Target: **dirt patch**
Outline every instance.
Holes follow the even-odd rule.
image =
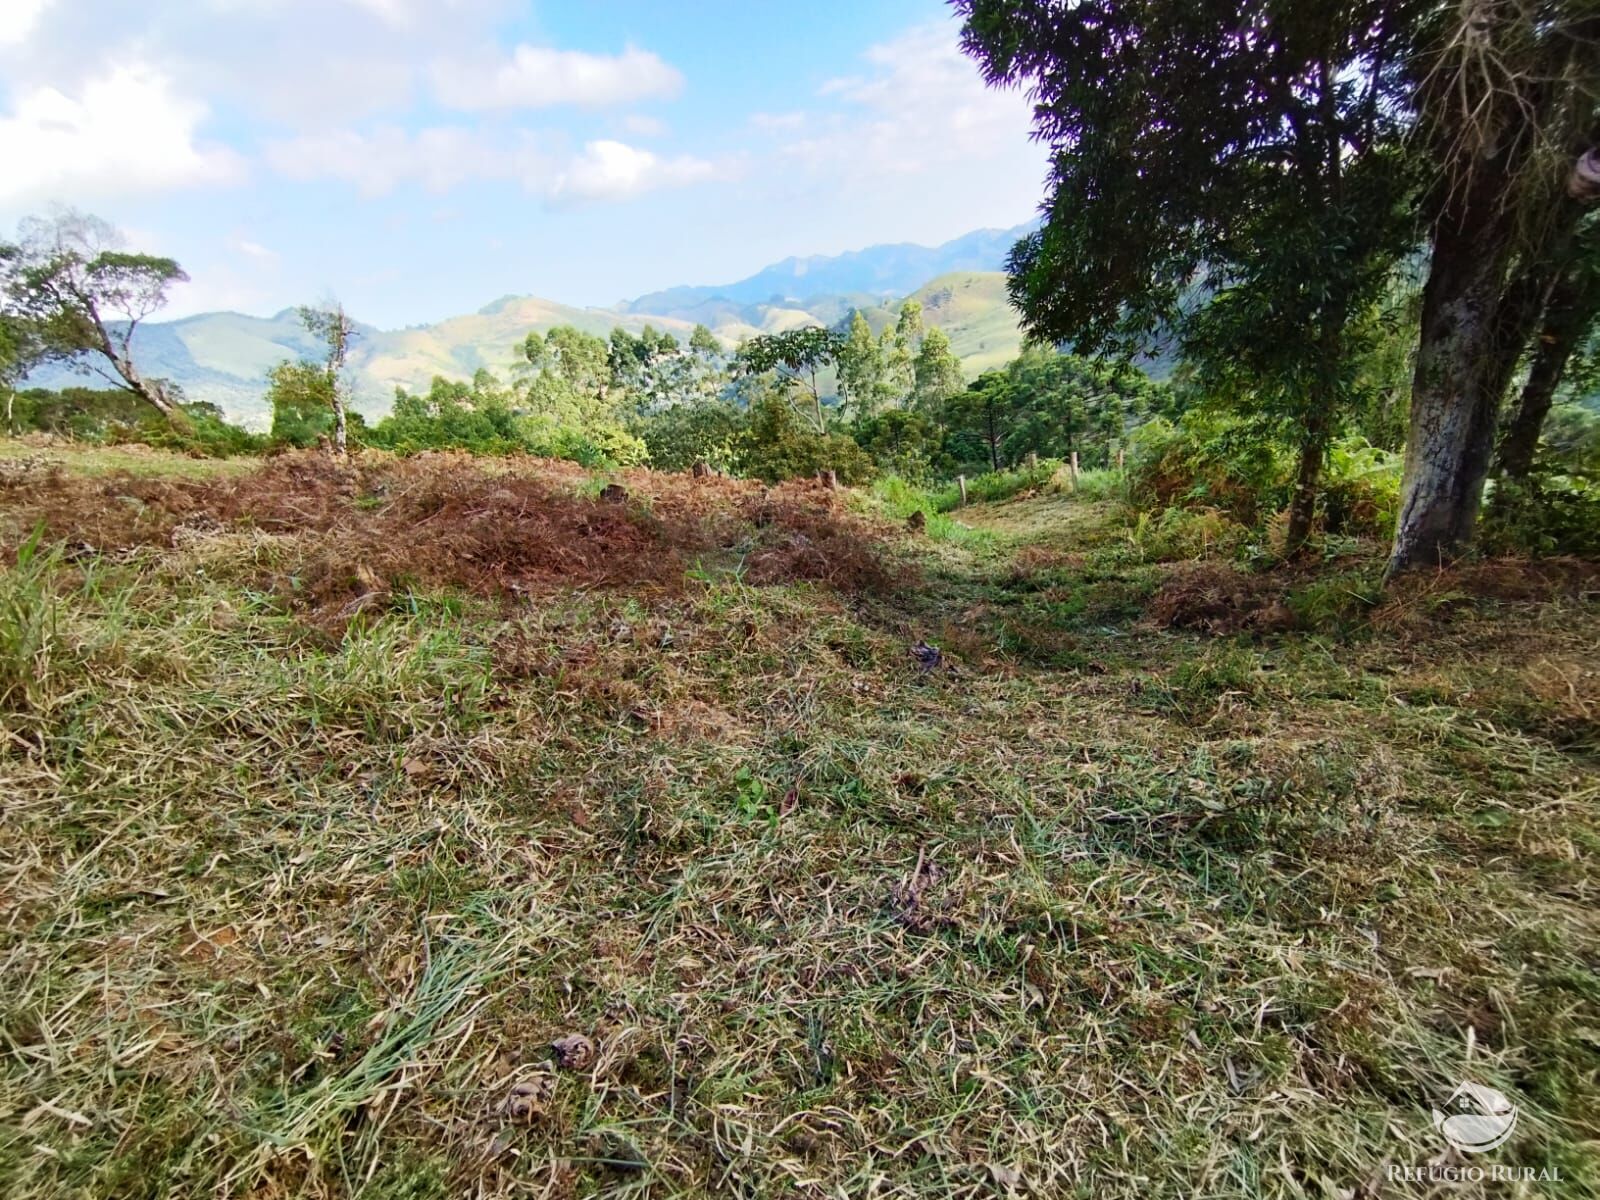
[[[247,475],[228,479],[158,480],[121,476],[89,481],[51,471],[0,483],[7,540],[13,547],[37,525],[51,538],[107,555],[151,545],[176,545],[209,529],[249,529],[294,536],[296,552],[270,583],[300,608],[348,615],[386,599],[387,592],[419,584],[507,597],[560,585],[668,589],[681,586],[689,566],[721,553],[743,556],[751,583],[819,581],[844,591],[888,592],[905,579],[905,569],[890,561],[884,532],[841,508],[832,493],[809,482],[766,489],[757,484],[635,471],[623,473],[607,499],[583,494],[588,475],[576,467],[540,461],[484,464],[465,455],[433,454],[407,459],[367,456],[347,463],[314,453],[278,455]]]

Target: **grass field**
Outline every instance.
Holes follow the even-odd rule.
[[[569,466],[285,457],[243,474],[152,454],[127,464],[64,453],[65,466],[0,454],[0,796],[0,1192],[8,1197],[325,1196],[1303,1197],[1600,1195],[1600,961],[1595,856],[1600,847],[1600,586],[1589,564],[1487,564],[1413,580],[1377,601],[1371,547],[1313,572],[1261,579],[1216,562],[1171,562],[1112,507],[1044,493],[962,510],[918,536],[862,496],[635,473],[594,479]],[[1561,1182],[1391,1184],[1387,1168],[1460,1164],[1429,1116],[1466,1078],[1503,1090],[1521,1106],[1513,1140],[1476,1160],[1559,1172]]]

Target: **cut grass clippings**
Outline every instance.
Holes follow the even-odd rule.
[[[1388,1167],[1465,1163],[1434,1131],[1431,1113],[1468,1077],[1514,1096],[1522,1114],[1497,1162],[1560,1171],[1560,1184],[1451,1184],[1448,1196],[1597,1195],[1597,1173],[1596,688],[1600,612],[1580,588],[1481,596],[1350,633],[1170,628],[1148,610],[1178,570],[1128,554],[1109,514],[1060,496],[969,509],[982,538],[928,542],[822,494],[626,473],[627,502],[608,510],[574,469],[449,459],[339,467],[277,463],[258,477],[27,481],[0,496],[11,565],[0,578],[0,1191],[8,1197],[723,1195],[1337,1197],[1431,1194],[1387,1179]],[[316,571],[352,549],[386,594],[348,616],[349,590],[318,593]]]

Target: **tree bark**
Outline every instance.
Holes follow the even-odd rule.
[[[112,360],[118,373],[125,381],[129,389],[157,410],[176,429],[186,433],[192,429],[192,425],[181,409],[170,400],[159,380],[146,380],[136,368],[130,356],[124,355],[112,355]]]
[[[340,393],[337,378],[330,381],[331,387],[331,402],[334,418],[334,428],[333,447],[335,454],[342,457],[347,455],[347,421],[345,405]]]
[[[1581,262],[1567,272],[1550,293],[1529,373],[1513,416],[1503,433],[1499,448],[1499,467],[1505,476],[1515,479],[1525,478],[1531,470],[1542,428],[1569,361],[1593,322],[1600,299],[1600,291],[1592,282],[1585,286],[1587,273]]]
[[[1496,389],[1501,290],[1510,249],[1511,225],[1500,198],[1504,174],[1483,166],[1435,232],[1430,272],[1424,291],[1420,341],[1414,376],[1400,513],[1386,577],[1414,567],[1436,565],[1463,552],[1472,538],[1489,464],[1504,379]]]
[[[1530,157],[1540,139],[1566,139],[1576,132],[1568,123],[1588,124],[1592,106],[1585,98],[1600,72],[1600,17],[1591,13],[1527,39],[1520,7],[1475,0],[1458,8],[1465,44],[1481,44],[1505,78],[1481,79],[1478,59],[1459,56],[1425,83],[1420,97],[1441,140],[1441,206],[1433,228],[1430,273],[1425,289],[1399,520],[1386,575],[1451,559],[1470,545],[1493,450],[1499,411],[1510,372],[1506,367],[1507,330],[1516,315],[1502,309],[1504,280],[1520,217],[1559,221],[1570,214],[1542,208],[1556,198],[1519,195]]]
[[[1293,558],[1306,547],[1314,521],[1317,497],[1327,449],[1327,442],[1322,421],[1308,423],[1301,445],[1294,492],[1291,500],[1284,552],[1285,558]]]

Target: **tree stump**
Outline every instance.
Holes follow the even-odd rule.
[[[836,471],[832,469],[825,469],[818,472],[817,479],[827,488],[832,489],[838,487],[838,480]]]
[[[702,479],[710,477],[712,473],[709,464],[704,460],[696,460],[692,467],[692,476],[696,479]]]

